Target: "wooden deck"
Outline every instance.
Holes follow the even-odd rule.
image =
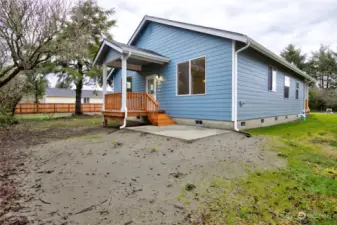
[[[174,121],[164,112],[159,110],[159,104],[149,93],[127,92],[127,116],[129,117],[146,116],[152,125],[162,126],[174,124]],[[121,93],[114,93],[112,94],[105,94],[105,109],[102,113],[104,117],[104,124],[106,125],[108,120],[115,120],[120,121],[121,125],[124,119],[125,112],[121,112]]]

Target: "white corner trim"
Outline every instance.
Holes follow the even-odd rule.
[[[235,48],[236,44],[235,40],[232,40],[232,111],[231,109],[232,114],[231,118],[233,122],[235,119],[235,93],[234,95],[235,89]]]
[[[236,51],[235,50],[234,61],[235,65],[234,72],[234,107],[234,129],[235,131],[239,131],[237,124],[237,116],[238,112],[237,107],[238,109],[237,104],[238,98],[237,94],[238,84],[238,53],[239,53],[244,50],[250,47],[251,42],[248,42],[245,46],[241,48]]]

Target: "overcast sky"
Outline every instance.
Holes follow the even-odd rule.
[[[204,0],[200,1],[196,0],[98,0],[98,4],[105,8],[109,8],[114,7],[116,11],[117,27],[111,30],[116,41],[127,42],[144,15],[149,15],[201,25],[228,30],[245,34],[262,44],[278,54],[287,44],[292,43],[302,48],[306,53],[319,48],[320,44],[330,44],[335,50],[337,45],[337,0]]]
[[[117,26],[111,30],[115,40],[125,43],[127,42],[142,19],[145,15],[149,15],[201,25],[242,33],[247,35],[266,47],[278,54],[287,45],[292,43],[301,48],[306,54],[319,48],[320,44],[327,44],[337,51],[337,0],[201,0],[203,1],[195,0],[96,0],[101,7],[108,8],[115,8],[116,12],[113,18],[117,19]]]

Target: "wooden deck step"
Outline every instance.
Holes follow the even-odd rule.
[[[160,113],[150,113],[148,116],[148,118],[152,125],[159,126],[164,126],[176,124],[175,123],[167,114],[159,112]]]

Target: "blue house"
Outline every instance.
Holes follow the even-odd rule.
[[[147,117],[152,124],[161,126],[175,124],[195,125],[236,130],[271,125],[298,119],[298,115],[308,110],[308,84],[315,81],[314,79],[246,35],[227,31],[149,16],[145,16],[126,45],[115,41],[104,40],[94,60],[94,64],[103,66],[103,93],[106,89],[108,67],[113,68],[109,78],[114,80],[114,93],[104,95],[103,115],[106,121],[110,119],[119,120],[124,128],[127,117]]]

